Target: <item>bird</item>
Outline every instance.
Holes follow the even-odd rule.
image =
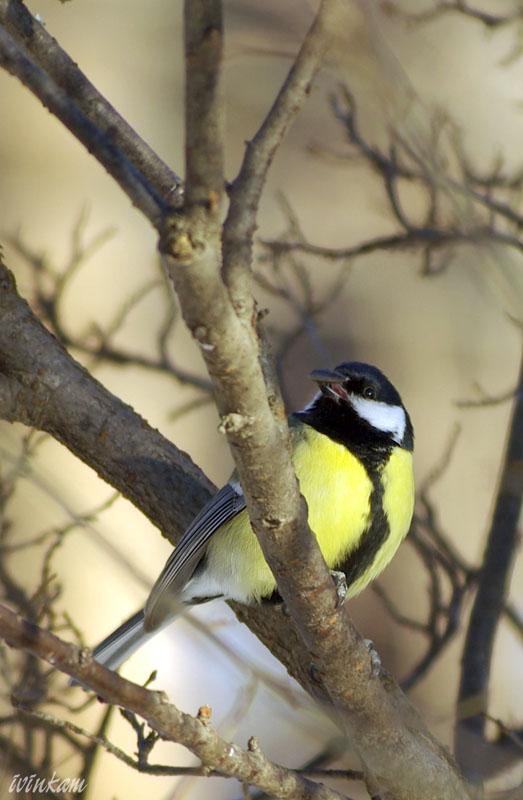
[[[315,396],[304,408],[291,414],[289,421],[293,463],[302,493],[308,504],[308,522],[329,568],[342,571],[346,580],[346,598],[354,597],[379,575],[392,559],[410,527],[414,504],[413,452],[414,438],[412,423],[397,390],[377,367],[361,362],[344,362],[333,368],[314,369],[309,376],[318,388]],[[146,641],[162,629],[188,607],[219,598],[250,604],[275,596],[277,587],[251,526],[242,489],[236,473],[198,513],[169,557],[144,606],[93,649],[93,659],[111,669],[116,669]]]

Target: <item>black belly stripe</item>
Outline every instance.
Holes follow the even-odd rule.
[[[378,552],[390,534],[389,522],[383,507],[383,486],[380,474],[381,470],[372,470],[367,466],[368,473],[373,483],[374,487],[370,497],[370,514],[371,524],[362,535],[358,545],[338,566],[345,573],[349,587],[367,570],[374,560]]]

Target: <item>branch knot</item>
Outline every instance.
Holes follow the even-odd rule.
[[[233,412],[222,416],[222,423],[218,426],[218,431],[223,434],[238,433],[242,432],[254,422],[253,418],[239,413]]]

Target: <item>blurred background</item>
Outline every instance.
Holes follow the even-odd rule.
[[[422,488],[452,450],[446,466],[428,491],[440,528],[466,565],[478,565],[485,544],[520,362],[523,308],[521,251],[470,236],[426,255],[422,248],[371,248],[354,258],[333,257],[314,248],[349,249],[402,230],[378,170],[364,155],[365,146],[390,157],[392,143],[402,164],[438,179],[438,224],[471,232],[485,223],[489,212],[474,203],[470,174],[520,176],[523,132],[520,30],[515,24],[488,29],[479,21],[455,12],[413,22],[407,14],[432,9],[437,2],[403,2],[351,5],[325,68],[271,168],[259,216],[256,293],[278,356],[284,394],[290,411],[309,401],[314,390],[307,376],[309,369],[346,360],[366,360],[379,366],[400,390],[416,432],[416,478]],[[110,390],[132,406],[195,461],[217,485],[227,480],[232,464],[210,396],[195,385],[206,372],[160,273],[155,232],[83,147],[14,78],[0,72],[0,95],[4,111],[0,128],[0,232],[7,265],[15,272],[20,293],[32,302],[37,282],[56,287],[56,275],[68,274],[60,299],[61,322],[70,339],[86,346],[70,349]],[[67,612],[92,646],[142,604],[171,547],[136,509],[57,443],[40,435],[27,441],[24,427],[0,422],[2,473],[15,485],[4,513],[12,523],[11,542],[23,543],[51,531],[39,545],[9,553],[9,566],[29,594],[35,590],[53,531],[70,527],[50,556],[50,571],[61,591],[55,608]],[[243,745],[255,733],[268,756],[287,766],[299,766],[339,738],[336,726],[315,706],[222,602],[193,611],[151,642],[124,666],[123,675],[141,683],[157,668],[157,683],[182,710],[192,713],[208,703],[217,732]],[[183,56],[181,2],[121,0],[60,4],[32,0],[29,7],[111,103],[174,170],[183,177]],[[245,141],[252,137],[268,111],[311,20],[316,5],[305,0],[226,1],[227,178],[232,179],[240,166]],[[243,792],[232,780],[141,776],[107,754],[101,754],[89,779],[90,798],[238,798]],[[427,649],[423,635],[393,622],[378,593],[369,588],[349,606],[358,629],[375,643],[384,665],[401,682]],[[409,695],[434,733],[450,747],[466,616],[457,633]],[[489,710],[509,727],[521,722],[523,657],[515,628],[503,622],[496,641]],[[401,613],[422,617],[427,608],[428,576],[412,546],[406,543],[379,583]],[[154,369],[100,362],[84,351],[104,332],[123,353],[154,359],[159,322],[174,314],[170,351],[179,370],[196,380],[181,382]],[[424,183],[402,174],[397,181],[397,199],[412,225],[424,225],[431,200]],[[341,85],[351,88],[362,146],[351,144],[331,100],[335,94],[340,115],[348,105]],[[116,712],[106,734],[128,754],[136,748],[136,734]],[[160,742],[151,761],[191,766],[196,760],[182,748]],[[64,744],[56,769],[62,776],[75,775],[78,763]],[[79,723],[92,732],[104,709],[92,702]],[[521,563],[513,574],[511,602],[523,608]],[[499,15],[511,12],[516,3],[491,0],[480,8]],[[517,767],[491,784],[498,788],[516,783]],[[521,213],[518,183],[503,198]],[[277,240],[302,244],[285,252],[266,244]],[[358,799],[358,787],[337,781],[337,787]],[[55,677],[54,695],[65,692],[65,676]],[[6,793],[11,777],[0,775],[0,796]],[[74,706],[83,701],[77,688],[67,698]]]

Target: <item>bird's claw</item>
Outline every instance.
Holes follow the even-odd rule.
[[[330,573],[334,581],[336,588],[338,598],[336,606],[338,608],[344,605],[346,597],[348,591],[348,587],[345,573],[340,571],[331,570]]]
[[[368,639],[364,639],[365,644],[369,652],[371,663],[372,669],[371,678],[375,678],[379,676],[382,668],[381,659],[378,653],[375,649],[372,640]]]

